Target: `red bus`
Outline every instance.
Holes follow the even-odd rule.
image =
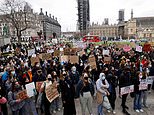
[[[82,38],[83,42],[100,42],[101,41],[99,36],[97,35],[87,35]]]

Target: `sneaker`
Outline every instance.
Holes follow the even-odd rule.
[[[138,113],[140,112],[138,109],[134,110]]]
[[[116,113],[113,109],[113,114],[117,114]]]
[[[108,110],[106,111],[109,113],[112,111]]]
[[[56,113],[55,109],[53,112],[54,113]]]
[[[138,110],[143,113],[144,112],[143,109]]]

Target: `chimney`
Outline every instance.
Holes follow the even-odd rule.
[[[57,17],[55,17],[56,22],[57,21]]]
[[[54,16],[51,17],[54,19]]]
[[[50,19],[51,18],[51,14],[49,14]]]
[[[47,11],[46,12],[46,16],[48,16]]]

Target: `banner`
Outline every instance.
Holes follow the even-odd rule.
[[[133,92],[134,92],[134,85],[129,85],[131,86],[122,87],[120,91],[121,96],[122,95],[127,94]]]
[[[16,96],[17,99],[19,99],[23,100],[28,98],[26,90],[21,90],[23,91],[18,92]]]
[[[59,95],[56,84],[54,83],[52,84],[47,87],[46,86],[45,93],[46,91],[46,96],[48,100],[50,103],[55,99],[58,97],[59,97]]]
[[[60,58],[60,62],[68,62],[69,59],[67,55],[62,56]]]
[[[31,65],[34,66],[36,62],[40,62],[39,58],[37,57],[31,57]]]
[[[142,46],[136,46],[136,51],[138,52],[142,52]]]
[[[35,49],[31,49],[29,50],[28,51],[28,56],[33,56],[31,55],[35,54]]]
[[[77,63],[78,65],[79,61],[79,57],[77,56],[69,56],[70,63],[76,64]]]
[[[139,89],[140,90],[146,90],[148,87],[147,80],[142,80],[141,82],[140,80]]]
[[[34,82],[32,82],[30,83],[25,85],[28,97],[33,97],[36,93],[36,91]]]
[[[43,80],[42,82],[36,82],[36,89],[39,93],[42,83],[43,85]]]
[[[103,55],[107,55],[108,56],[110,52],[109,50],[103,50]]]

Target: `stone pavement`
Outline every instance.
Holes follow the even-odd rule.
[[[154,115],[154,92],[153,89],[149,95],[148,93],[148,98],[147,103],[149,107],[150,108],[143,108],[144,112],[142,113],[136,113],[133,109],[133,97],[132,99],[129,95],[127,98],[127,102],[126,104],[129,108],[128,112],[132,115]],[[125,115],[122,113],[122,109],[120,105],[121,105],[121,98],[117,97],[119,96],[117,95],[116,103],[116,107],[115,112],[116,110],[116,115]],[[75,100],[76,106],[77,115],[82,115],[81,110],[80,104],[79,100]],[[93,102],[93,114],[96,115],[97,115],[97,104],[95,99]],[[51,114],[54,115],[63,115],[62,108],[61,111],[56,113],[57,114]],[[105,115],[114,115],[111,113],[107,113],[105,109],[104,110]],[[89,115],[88,111],[86,110],[87,111],[86,115]],[[10,113],[10,111],[8,112]],[[10,115],[12,114],[8,114]],[[40,113],[39,115],[41,115]]]
[[[126,104],[129,108],[128,112],[132,115],[154,115],[154,93],[153,89],[149,95],[148,93],[148,98],[147,103],[149,107],[150,108],[143,108],[144,112],[142,113],[136,113],[133,109],[133,99],[135,98],[131,98],[129,94],[127,98],[127,102]],[[116,107],[115,112],[116,110],[116,115],[125,115],[122,113],[122,109],[120,105],[121,105],[121,98],[117,97],[119,96],[117,95],[116,103]],[[79,100],[74,101],[76,102],[76,107],[77,115],[82,115],[81,110],[80,104]],[[93,107],[94,115],[97,115],[97,107],[96,100],[94,100],[93,103]],[[105,115],[114,115],[111,113],[107,113],[105,109],[104,111]],[[54,115],[62,115],[62,112],[59,112]],[[86,110],[87,111],[86,115],[89,115],[88,111]]]

